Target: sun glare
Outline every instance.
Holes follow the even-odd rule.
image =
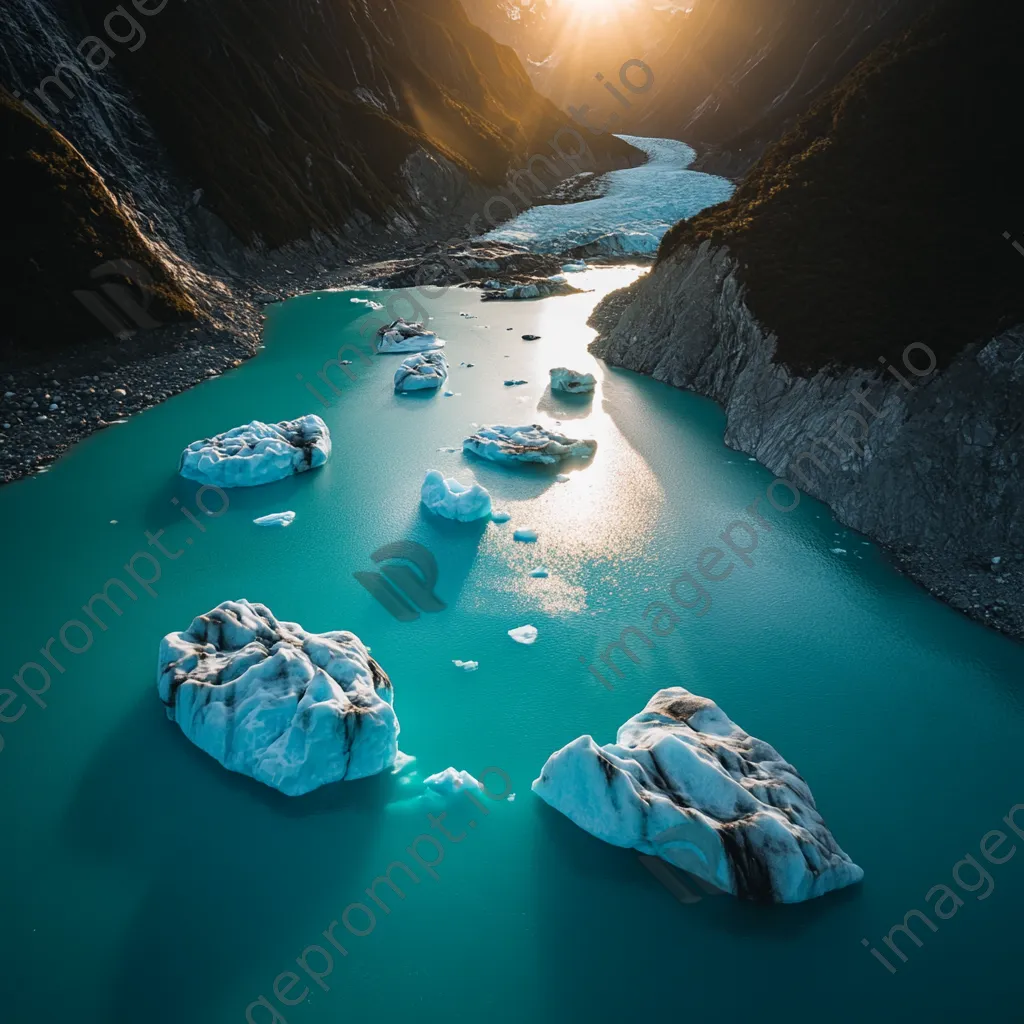
[[[622,0],[561,0],[565,5],[580,14],[584,14],[591,13],[595,15],[603,15],[612,11],[622,5]]]

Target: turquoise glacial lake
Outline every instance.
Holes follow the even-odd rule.
[[[1013,1019],[1017,1016],[1024,853],[993,865],[979,851],[992,829],[1007,833],[998,859],[1024,843],[1001,819],[1024,798],[1021,647],[962,618],[898,574],[883,554],[809,498],[787,513],[763,502],[772,475],[723,444],[724,415],[712,402],[593,360],[585,321],[598,296],[640,272],[622,267],[574,277],[595,292],[535,302],[483,304],[467,290],[419,301],[447,345],[454,396],[396,397],[391,386],[398,356],[378,356],[329,370],[337,395],[316,374],[378,314],[349,300],[371,292],[307,294],[270,310],[263,353],[241,367],[86,440],[44,474],[0,489],[5,642],[0,723],[0,970],[4,1024],[226,1024],[273,1021],[549,1022],[737,1018],[817,1022]],[[675,684],[712,698],[742,727],[773,745],[804,774],[837,841],[866,872],[863,884],[803,905],[763,907],[717,895],[681,903],[631,852],[601,844],[546,806],[529,789],[549,754],[584,732],[604,742],[659,689]],[[246,597],[311,630],[353,629],[393,679],[403,750],[418,759],[402,774],[334,785],[294,800],[226,770],[192,746],[165,716],[154,685],[159,640],[223,600]],[[190,442],[256,418],[273,421],[317,412],[333,431],[334,455],[324,468],[274,485],[204,497],[210,517],[196,509],[197,486],[175,475],[180,451]],[[765,521],[750,561],[709,589],[708,614],[679,609],[675,631],[605,665],[600,656],[626,627],[645,627],[643,613],[759,496]],[[561,421],[564,431],[599,440],[595,459],[571,467],[503,469],[460,452],[474,424]],[[441,610],[398,621],[352,575],[377,570],[371,554],[396,541],[415,541],[436,557]],[[485,485],[511,522],[465,525],[435,519],[419,507],[420,481],[431,468]],[[508,774],[516,800],[453,801],[438,855],[417,780],[450,766],[481,775],[498,794]],[[385,887],[372,929],[358,911],[334,931],[344,955],[322,936],[394,861],[418,868],[399,899]],[[134,595],[90,637],[62,629],[111,578],[130,584]],[[560,364],[597,374],[593,401],[552,397],[547,370]],[[902,962],[881,941],[913,909],[929,912],[935,932],[911,918],[921,946],[897,934]],[[11,681],[28,661],[48,668],[51,684],[35,703]],[[924,895],[948,884],[963,902],[943,921]],[[253,518],[289,509],[298,516],[288,529],[258,529]],[[540,631],[534,646],[514,644],[506,631],[530,623]],[[893,974],[861,944],[865,938],[898,968]],[[515,528],[536,529],[536,544],[514,543]],[[475,673],[455,668],[453,658],[480,662]],[[42,673],[26,670],[27,685],[42,690]],[[148,594],[125,567],[154,581]]]

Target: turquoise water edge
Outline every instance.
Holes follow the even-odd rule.
[[[391,384],[398,357],[353,358],[350,381],[335,367],[336,395],[316,374],[375,314],[349,300],[375,293],[321,292],[270,309],[263,353],[244,365],[83,442],[45,474],[0,489],[7,641],[0,687],[20,673],[40,697],[0,705],[3,1022],[217,1022],[253,1022],[613,1020],[754,1013],[771,1021],[976,1020],[1015,1015],[1024,854],[996,865],[980,853],[991,829],[1008,835],[998,858],[1024,842],[1002,818],[1023,801],[1021,647],[964,619],[897,574],[883,554],[808,497],[786,514],[764,503],[771,474],[723,444],[724,415],[712,402],[593,360],[585,320],[599,296],[639,273],[622,267],[573,276],[595,292],[537,302],[483,304],[470,290],[422,301],[447,346],[453,396],[396,397]],[[597,842],[535,798],[529,788],[549,754],[584,732],[603,742],[658,689],[677,684],[714,699],[741,727],[773,744],[806,777],[829,828],[866,875],[862,885],[799,906],[761,907],[713,895],[685,905],[659,884],[634,853]],[[311,630],[353,629],[394,681],[402,750],[418,758],[412,772],[331,786],[294,800],[228,771],[193,747],[165,716],[154,687],[158,641],[223,600],[246,597]],[[271,421],[317,412],[330,426],[335,451],[325,468],[265,487],[230,492],[227,509],[175,474],[185,444],[255,418]],[[650,632],[642,613],[721,536],[759,497],[765,522],[749,562],[709,589],[706,615],[680,609],[672,634],[601,660],[627,626]],[[533,422],[539,418],[600,443],[594,460],[571,468],[505,470],[460,452],[472,424]],[[395,620],[354,578],[383,544],[414,540],[436,556],[443,611]],[[510,523],[458,524],[432,518],[417,503],[424,473],[433,468],[486,486]],[[455,801],[444,824],[456,841],[431,826],[415,780],[451,765],[480,776],[499,794],[508,775],[516,800]],[[63,645],[59,630],[113,577],[133,590],[90,640],[72,625]],[[938,930],[917,926],[894,975],[868,952],[913,908],[929,913]],[[597,374],[593,401],[551,396],[547,370],[560,364]],[[415,868],[418,879],[374,904],[365,891],[396,860]],[[949,885],[963,902],[943,921],[924,900],[934,886]],[[298,516],[289,529],[259,530],[252,518],[291,508]],[[363,915],[323,937],[352,902],[376,911],[372,931]],[[506,631],[530,623],[540,630],[534,646],[515,645]],[[537,544],[514,543],[513,529],[535,528]],[[451,659],[478,660],[478,672],[459,671]]]

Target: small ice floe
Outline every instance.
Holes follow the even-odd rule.
[[[433,513],[446,518],[462,522],[469,522],[489,516],[491,512],[491,500],[489,492],[476,482],[466,486],[453,478],[446,478],[439,471],[431,470],[426,475],[421,490],[421,502]]]
[[[445,390],[443,393],[443,397],[455,397],[455,393],[453,391],[449,390]]]
[[[563,483],[569,482],[571,478],[568,474],[557,474],[555,477],[556,482]]]
[[[416,762],[417,758],[413,755],[409,755],[399,750],[397,753],[391,774],[398,774],[411,765]]]
[[[109,521],[110,525],[116,525],[118,524],[118,520],[114,519],[113,519]]]
[[[449,454],[458,452],[461,449],[454,447],[442,447],[437,449],[438,452],[449,453]],[[450,392],[446,392],[446,394],[451,394]]]
[[[529,381],[522,379],[505,379],[504,382],[504,386],[509,387],[525,385]]]
[[[524,625],[524,626],[509,630],[508,634],[515,642],[526,645],[531,645],[536,641],[538,634],[537,628],[532,625]]]
[[[847,550],[841,547],[836,547],[831,549],[831,553],[839,555],[843,555],[847,554]]]
[[[742,731],[713,701],[677,687],[658,691],[642,711],[619,727],[615,743],[600,747],[589,734],[581,736],[550,756],[531,788],[536,794],[579,826],[607,843],[657,857],[738,898],[760,902],[797,903],[861,881],[864,873],[839,846],[818,812],[811,790],[796,769],[769,744]]]
[[[491,517],[493,522],[498,523],[506,523],[511,519],[511,515],[509,512],[502,510],[494,510]]]
[[[513,537],[514,541],[529,543],[537,542],[538,536],[536,530],[523,528],[515,531]]]
[[[536,424],[518,426],[495,425],[479,428],[477,432],[463,441],[463,450],[498,463],[512,464],[522,462],[553,464],[572,457],[589,458],[597,449],[597,440],[582,440],[569,437]]]
[[[285,527],[290,525],[296,519],[296,513],[292,510],[283,512],[270,514],[254,519],[253,524],[260,526],[268,526]]]
[[[485,791],[483,785],[467,771],[459,771],[450,766],[443,771],[429,776],[423,780],[423,785],[431,792],[439,796],[447,798],[455,797],[465,790]]]
[[[308,415],[299,419],[271,424],[255,421],[209,438],[194,442],[183,451],[179,464],[179,475],[191,480],[223,487],[244,487],[261,485],[322,466],[331,455],[331,440],[328,428],[320,416]]]
[[[420,352],[444,347],[445,342],[437,338],[436,333],[425,328],[421,322],[411,323],[400,318],[378,329],[377,351],[382,354],[402,352]]]
[[[991,560],[991,565],[1000,565],[1002,561],[1002,556],[994,556]]]
[[[378,311],[384,309],[383,305],[372,300],[354,297],[350,299],[350,303],[366,306],[368,310]]]
[[[460,312],[458,316],[469,319],[473,319],[477,318],[476,315],[464,312]]]
[[[561,269],[563,273],[573,273],[586,271],[588,267],[586,263],[582,261],[577,262],[570,262],[562,265]]]
[[[447,361],[442,351],[429,351],[415,354],[402,361],[394,376],[394,391],[410,391],[439,388],[447,379],[449,370]]]
[[[540,340],[541,336],[533,334],[522,334],[522,340],[527,341],[531,341]]]
[[[583,373],[564,367],[559,367],[550,369],[551,390],[575,394],[593,392],[596,384],[596,378],[591,373]]]
[[[543,567],[537,567],[529,573],[530,577],[535,578],[549,578],[549,571]]]
[[[468,672],[476,671],[479,667],[479,663],[475,661],[464,661],[456,659],[453,659],[452,663],[458,668]]]
[[[157,688],[168,718],[177,723],[188,739],[231,771],[243,773],[289,796],[300,796],[328,783],[365,778],[394,767],[398,756],[399,723],[392,706],[394,689],[387,675],[355,634],[340,629],[316,635],[292,621],[279,621],[265,605],[241,600],[225,602],[194,619],[186,631],[165,635],[159,649]]]

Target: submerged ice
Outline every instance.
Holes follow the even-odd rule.
[[[180,476],[202,483],[225,487],[248,487],[272,482],[324,465],[331,453],[330,432],[322,419],[315,415],[308,415],[298,419],[271,424],[255,421],[232,429],[216,436],[193,442],[182,453],[179,466]]]
[[[193,621],[187,630],[166,635],[159,648],[158,691],[167,713],[191,741],[230,770],[248,775],[291,796],[303,795],[327,783],[368,777],[394,766],[397,757],[399,726],[394,710],[392,683],[356,635],[345,630],[311,634],[296,623],[279,621],[265,605],[242,600],[225,602]]]
[[[532,788],[541,798],[591,834],[607,842],[664,859],[721,890],[746,899],[790,903],[807,900],[860,881],[864,873],[839,847],[817,810],[811,791],[802,777],[773,747],[741,730],[712,701],[678,687],[658,691],[643,711],[620,726],[615,743],[602,747],[586,734],[550,756]]]

